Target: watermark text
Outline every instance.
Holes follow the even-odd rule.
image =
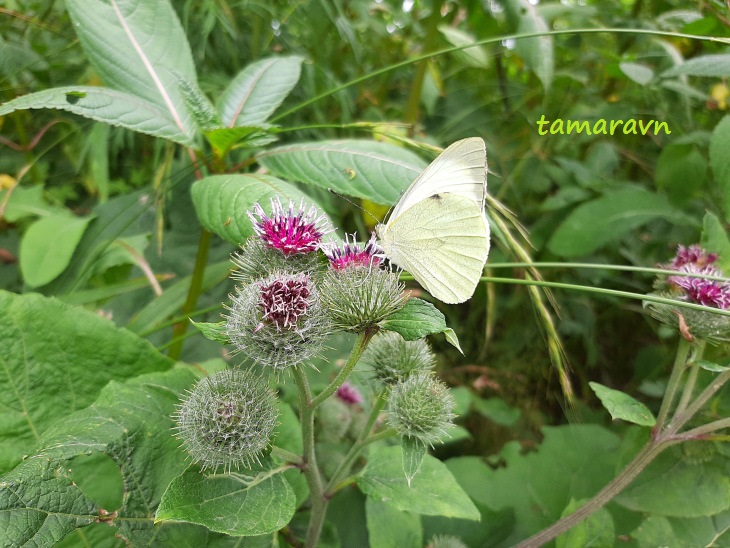
[[[536,122],[539,135],[574,134],[581,134],[594,135],[598,134],[611,135],[618,133],[640,135],[648,135],[653,130],[653,135],[657,135],[663,130],[667,135],[672,134],[667,122],[660,122],[653,120],[644,120],[631,118],[627,120],[608,120],[601,118],[592,123],[586,120],[579,121],[559,118],[552,121],[546,119],[544,114]]]

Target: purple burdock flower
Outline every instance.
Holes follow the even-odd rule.
[[[267,247],[277,249],[287,256],[308,253],[316,251],[320,244],[322,236],[332,230],[327,221],[326,216],[313,205],[307,211],[303,199],[297,210],[290,199],[287,212],[283,207],[279,198],[271,199],[272,214],[270,218],[265,212],[259,203],[254,204],[253,212],[247,212],[254,230],[259,237],[266,243]]]
[[[677,270],[686,265],[692,265],[698,268],[704,268],[715,262],[718,258],[717,254],[713,253],[708,253],[697,244],[693,244],[687,248],[681,245],[678,246],[678,250],[672,262],[667,267]]]
[[[671,285],[681,289],[685,294],[686,300],[706,306],[722,309],[730,309],[730,285],[724,282],[686,275],[675,275],[667,277],[667,282]],[[721,277],[723,274],[721,270],[712,265],[718,258],[717,254],[707,252],[696,244],[686,248],[680,245],[676,255],[671,263],[663,266],[668,269],[675,270],[682,273]]]
[[[356,242],[354,233],[351,242],[349,235],[345,234],[345,243],[341,246],[331,245],[325,252],[334,270],[341,270],[353,266],[363,267],[378,266],[382,263],[381,251],[376,242],[375,234],[373,233],[368,241],[362,249]]]
[[[349,381],[345,381],[338,389],[336,392],[336,396],[343,402],[350,405],[359,404],[364,401],[362,396],[357,388],[352,385]]]
[[[273,324],[277,330],[286,329],[296,329],[299,319],[306,315],[310,304],[311,289],[309,275],[305,274],[298,275],[283,275],[266,282],[259,282],[258,286],[260,290],[259,306],[263,314],[262,323],[256,328],[256,332],[266,324]]]

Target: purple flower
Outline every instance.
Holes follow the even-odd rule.
[[[260,291],[259,306],[263,313],[262,323],[255,330],[260,330],[265,323],[274,324],[279,331],[283,328],[290,329],[295,329],[300,318],[306,315],[310,304],[311,289],[309,275],[305,274],[297,275],[284,275],[277,277],[270,281],[258,283]]]
[[[721,309],[730,309],[730,287],[728,283],[690,276],[682,276],[674,275],[667,278],[667,282],[671,285],[681,289],[684,293],[685,299],[692,302]],[[711,264],[717,260],[717,254],[707,252],[696,244],[686,248],[680,245],[676,255],[671,263],[663,266],[669,269],[684,273],[706,276],[723,276],[722,271]]]
[[[337,390],[336,395],[340,400],[347,404],[353,405],[358,404],[363,402],[363,398],[358,389],[353,386],[349,381],[345,381]]]
[[[363,249],[356,243],[355,234],[352,234],[352,241],[346,233],[345,242],[342,246],[331,245],[325,252],[334,270],[342,270],[349,267],[355,266],[362,267],[379,266],[382,261],[381,251],[376,242],[375,234],[373,233]]]
[[[279,198],[271,199],[272,217],[267,216],[260,204],[256,202],[252,212],[247,212],[254,230],[259,237],[271,248],[277,249],[287,256],[308,253],[316,251],[320,244],[322,236],[332,230],[324,214],[319,211],[315,206],[311,206],[307,212],[303,199],[296,211],[293,202],[289,201],[288,212],[284,209]]]
[[[678,246],[678,250],[672,262],[666,267],[673,269],[679,269],[684,266],[689,265],[693,265],[699,268],[703,268],[715,262],[718,257],[716,253],[708,253],[697,244],[693,244],[687,248],[681,245]]]

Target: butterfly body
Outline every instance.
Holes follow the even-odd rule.
[[[412,274],[416,280],[436,298],[446,303],[460,303],[471,297],[481,276],[489,251],[489,227],[484,211],[484,200],[486,193],[486,148],[481,138],[468,138],[451,145],[413,182],[393,210],[387,223],[376,226],[376,231],[385,255],[395,264]]]

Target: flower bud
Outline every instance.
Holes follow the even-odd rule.
[[[324,274],[320,285],[323,305],[328,312],[333,321],[335,328],[352,332],[361,332],[376,325],[404,306],[410,295],[403,293],[405,285],[400,282],[398,274],[388,270],[378,268],[358,266],[351,266],[343,269],[330,269]]]
[[[317,289],[308,274],[275,273],[268,277],[238,288],[235,296],[231,295],[232,302],[226,324],[226,332],[231,342],[252,361],[280,372],[310,359],[320,352],[326,338],[330,333],[330,323],[322,307]]]
[[[249,370],[236,369],[221,371],[203,379],[189,392],[175,415],[177,436],[188,453],[204,470],[223,466],[226,471],[243,466],[249,468],[255,462],[260,463],[260,457],[269,445],[278,416],[275,394],[262,379]]]
[[[446,433],[446,429],[450,427],[455,416],[453,412],[455,402],[447,386],[427,372],[419,372],[396,384],[391,388],[388,399],[387,422],[402,437],[414,438],[425,444],[432,445],[440,440]]]
[[[422,371],[426,372],[432,370],[436,362],[435,358],[429,347],[428,343],[423,339],[412,341],[406,341],[397,333],[385,330],[374,337],[363,354],[361,361],[363,368],[372,370],[378,380],[387,385],[393,385],[406,379],[412,374]]]

